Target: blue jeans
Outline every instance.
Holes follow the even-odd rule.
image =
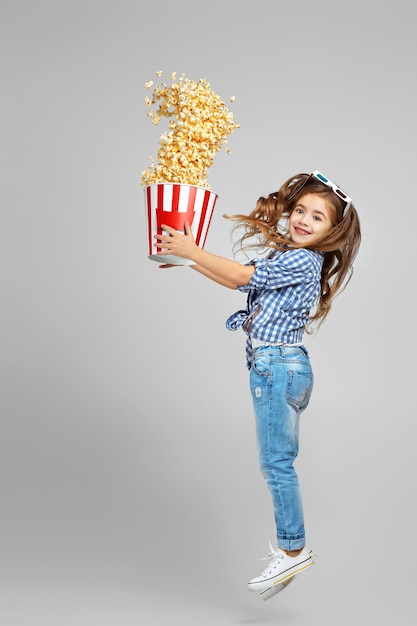
[[[297,550],[305,546],[305,533],[303,508],[299,482],[294,463],[299,451],[299,417],[308,404],[313,386],[313,374],[309,357],[306,347],[287,346],[263,346],[256,348],[250,372],[250,386],[255,414],[260,466],[273,499],[278,545],[283,550]]]

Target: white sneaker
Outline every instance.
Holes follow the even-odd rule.
[[[294,575],[281,582],[273,585],[264,591],[260,592],[260,596],[263,601],[265,601],[273,597],[278,594],[282,591],[298,576]],[[310,551],[311,559],[315,560],[316,556],[312,551]]]
[[[298,556],[292,557],[288,555],[281,548],[273,549],[270,542],[270,552],[267,558],[271,559],[268,565],[261,574],[261,575],[250,580],[248,584],[249,591],[265,592],[270,588],[284,582],[303,571],[314,564],[314,555],[310,550],[304,547]]]

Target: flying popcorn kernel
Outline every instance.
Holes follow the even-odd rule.
[[[212,189],[207,181],[208,170],[213,165],[216,154],[227,142],[227,138],[240,124],[235,123],[234,116],[221,99],[212,89],[206,79],[201,79],[197,82],[187,79],[183,73],[177,81],[168,85],[164,83],[155,86],[151,97],[145,97],[146,107],[156,106],[156,110],[147,112],[153,124],[158,125],[162,117],[169,118],[168,131],[161,134],[157,157],[142,174],[140,182],[143,186],[158,183],[179,183],[198,186]],[[144,88],[150,88],[154,83],[148,80]],[[175,81],[176,72],[171,72],[171,81]],[[225,151],[230,155],[231,151],[228,146]],[[158,71],[157,76],[161,77],[163,71]],[[230,103],[236,99],[232,95]]]

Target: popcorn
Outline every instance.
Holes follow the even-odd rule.
[[[159,148],[156,161],[150,157],[151,162],[147,170],[142,173],[140,182],[143,186],[158,183],[179,183],[198,186],[211,189],[207,181],[208,170],[213,165],[216,154],[227,142],[227,138],[240,124],[235,123],[234,116],[204,78],[197,82],[191,81],[183,74],[169,86],[164,83],[155,86],[151,97],[145,97],[145,106],[150,107],[159,103],[157,110],[150,110],[147,114],[154,125],[158,125],[162,117],[170,118],[168,129],[160,135]],[[146,90],[153,86],[153,80],[145,82]],[[176,72],[172,72],[170,77],[172,82],[176,79]],[[159,78],[162,74],[162,71],[155,72]],[[228,146],[225,151],[230,155],[231,151]],[[232,95],[230,103],[236,99]]]

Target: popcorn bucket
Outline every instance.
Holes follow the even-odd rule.
[[[195,241],[200,248],[204,247],[214,208],[218,197],[216,193],[205,188],[186,184],[168,183],[157,183],[144,187],[148,246],[148,259],[164,264],[189,265],[193,262],[173,255],[161,255],[157,253],[161,248],[156,249],[154,235],[163,233],[161,225],[165,224],[183,233],[186,221],[190,224]]]

